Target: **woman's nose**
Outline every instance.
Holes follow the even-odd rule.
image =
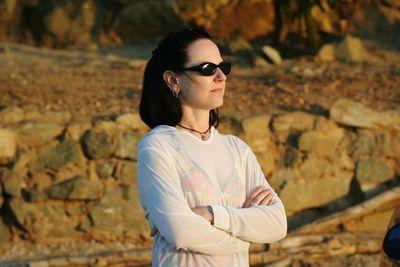
[[[214,76],[215,81],[220,82],[225,81],[227,77],[222,71],[220,68],[217,68],[216,72],[215,77]]]

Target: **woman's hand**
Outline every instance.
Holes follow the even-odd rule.
[[[277,194],[271,189],[266,189],[262,186],[258,186],[248,197],[245,202],[243,208],[248,208],[252,206],[265,205],[269,205],[273,204],[273,197]]]
[[[208,206],[203,206],[199,207],[191,208],[192,211],[196,214],[202,217],[208,221],[212,224],[213,224],[214,217],[212,213],[209,210]]]

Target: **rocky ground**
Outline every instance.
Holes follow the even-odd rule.
[[[139,101],[143,71],[147,57],[153,49],[152,45],[123,47],[101,51],[60,51],[29,47],[20,45],[0,44],[0,108],[13,105],[29,110],[47,111],[52,110],[69,110],[76,121],[87,120],[95,116],[105,116],[137,111]],[[321,62],[313,57],[304,57],[284,60],[280,65],[264,64],[253,67],[247,59],[230,56],[225,56],[235,64],[227,86],[225,103],[221,110],[221,114],[236,114],[240,116],[250,113],[266,112],[275,114],[283,111],[298,110],[319,114],[326,114],[333,103],[340,98],[348,98],[361,102],[378,110],[396,109],[400,111],[400,52],[380,49],[373,44],[366,44],[372,59],[361,63],[335,61],[330,63]],[[83,251],[90,253],[98,251],[117,250],[132,248],[129,244],[101,244],[95,243],[39,245],[17,242],[0,252],[0,260],[32,259],[55,254],[78,254]],[[301,266],[372,266],[379,261],[379,255],[365,256],[359,255],[351,258],[345,257],[328,260],[331,265],[315,262],[303,262]]]

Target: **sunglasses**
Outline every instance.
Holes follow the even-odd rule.
[[[210,62],[204,62],[199,65],[185,68],[183,68],[179,71],[197,71],[204,76],[211,76],[215,74],[218,67],[225,75],[228,75],[231,71],[231,64],[228,62],[222,62],[218,65]]]

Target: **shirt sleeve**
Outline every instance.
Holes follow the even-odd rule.
[[[284,238],[287,232],[287,220],[285,210],[282,202],[279,197],[275,194],[272,205],[265,205],[255,206],[248,208],[240,208],[226,207],[215,205],[212,206],[214,213],[214,226],[227,232],[245,241],[257,243],[270,243],[278,241]],[[255,155],[247,145],[244,160],[246,187],[246,197],[258,186],[264,186],[264,188],[271,188],[267,182]]]
[[[192,212],[182,192],[178,176],[173,165],[169,162],[167,157],[162,151],[151,148],[139,151],[138,160],[138,186],[143,207],[144,207],[152,224],[156,226],[159,232],[166,240],[170,245],[174,246],[178,249],[183,249],[205,254],[210,255],[229,255],[248,251],[250,243],[233,236],[225,231],[214,227],[204,218]]]

